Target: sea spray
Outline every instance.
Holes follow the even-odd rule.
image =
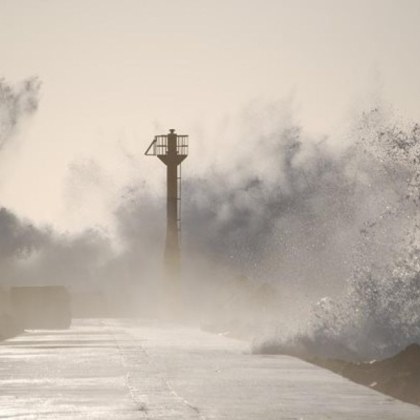
[[[1,150],[13,136],[26,117],[31,115],[38,109],[39,93],[41,84],[38,78],[33,77],[14,85],[12,85],[0,77],[0,148]]]
[[[360,227],[360,234],[353,251],[353,272],[346,284],[346,292],[341,296],[322,298],[313,306],[309,317],[302,321],[292,334],[284,335],[277,329],[277,335],[256,342],[255,351],[293,354],[305,358],[317,357],[350,360],[380,359],[391,356],[412,343],[420,343],[420,273],[419,218],[420,140],[419,125],[413,124],[407,128],[384,123],[377,109],[365,116],[362,134],[355,144],[369,157],[371,164],[369,183],[373,181],[375,172],[382,173],[388,184],[394,186],[394,197],[379,213],[370,215]]]
[[[418,130],[415,125],[401,128],[379,109],[362,114],[342,147],[339,135],[311,139],[282,103],[279,109],[271,107],[267,113],[264,107],[248,110],[245,117],[230,120],[231,129],[223,134],[231,152],[229,159],[189,173],[183,186],[183,271],[184,289],[194,319],[199,319],[203,307],[209,308],[209,317],[223,312],[241,322],[246,319],[254,335],[280,322],[287,323],[290,336],[296,340],[322,341],[320,348],[348,353],[350,357],[362,357],[378,352],[386,353],[382,343],[397,343],[402,340],[395,335],[401,318],[406,326],[416,324],[398,303],[390,301],[386,294],[394,293],[391,272],[396,271],[398,257],[406,258],[414,248],[417,216],[416,187],[418,162],[416,153]],[[126,307],[127,299],[138,300],[134,306],[139,307],[148,302],[152,307],[162,254],[164,201],[143,184],[125,190],[113,211],[120,246],[117,252],[105,230],[95,229],[77,234],[62,234],[43,227],[30,227],[40,241],[26,248],[25,254],[11,256],[0,266],[5,282],[53,282],[84,288],[99,287],[114,300],[117,290],[125,295],[120,299]],[[259,291],[262,284],[268,284],[272,291],[270,306],[258,297],[252,305],[230,303],[241,301],[243,293],[230,286],[239,275],[253,283],[252,290]],[[381,332],[369,348],[364,348],[365,334],[375,336],[374,331],[388,331],[395,340]],[[403,295],[414,296],[415,280]],[[417,334],[405,327],[405,337],[413,337]],[[276,340],[285,328],[277,328]],[[220,161],[220,155],[214,155],[214,162]],[[22,221],[13,219],[18,228]]]

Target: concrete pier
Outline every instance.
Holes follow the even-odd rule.
[[[0,343],[0,418],[16,419],[224,419],[228,420],[245,419],[283,420],[298,419],[310,420],[321,419],[376,419],[385,420],[420,419],[420,408],[393,399],[351,382],[330,372],[290,357],[251,355],[246,343],[190,328],[148,321],[111,319],[74,321],[71,329],[63,331],[30,331],[23,335]]]

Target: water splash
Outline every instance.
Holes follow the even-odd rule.
[[[420,138],[419,127],[416,123],[406,128],[383,122],[379,110],[374,110],[368,115],[364,114],[357,147],[363,146],[363,152],[370,161],[370,182],[375,178],[371,175],[378,171],[394,189],[393,199],[378,213],[373,212],[361,227],[358,241],[354,245],[352,274],[346,284],[346,292],[341,296],[322,298],[312,309],[309,317],[289,336],[279,334],[256,344],[256,351],[289,353],[304,357],[339,358],[349,360],[381,359],[396,353],[412,343],[420,342],[420,253],[419,232],[420,150]]]

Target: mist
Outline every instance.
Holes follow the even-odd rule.
[[[9,140],[13,138],[24,121],[36,111],[38,107],[38,99],[40,87],[40,81],[35,76],[15,85],[11,85],[3,79],[0,79],[0,149],[4,148]]]
[[[257,337],[257,347],[278,346],[290,352],[308,347],[313,351],[329,349],[363,357],[389,353],[418,337],[417,320],[400,309],[404,304],[414,308],[419,303],[412,291],[418,271],[417,203],[418,197],[418,125],[403,122],[383,107],[376,107],[358,113],[340,133],[313,138],[297,121],[291,103],[284,102],[255,104],[221,122],[218,142],[207,150],[205,163],[184,171],[182,213],[182,255],[184,303],[188,317],[208,326]],[[118,312],[155,316],[159,313],[165,220],[163,195],[147,180],[136,177],[123,187],[109,210],[113,223],[112,229],[99,225],[78,233],[60,232],[48,225],[37,225],[4,208],[0,212],[2,286],[21,285],[64,285],[75,293],[95,293],[103,295],[107,306]],[[13,87],[2,81],[0,107],[2,119],[1,148],[6,147],[26,121],[37,109],[40,83],[36,78]],[[70,168],[73,178],[90,176],[98,198],[107,183],[100,165],[92,156],[86,165],[75,164]],[[404,296],[390,293],[405,278],[411,279]],[[401,259],[410,262],[402,272]],[[387,304],[392,296],[394,310]],[[190,159],[199,159],[197,151]],[[203,136],[212,136],[209,129]]]

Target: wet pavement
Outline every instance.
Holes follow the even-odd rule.
[[[387,420],[420,419],[420,408],[393,399],[351,382],[326,370],[287,356],[251,355],[246,343],[191,328],[140,320],[93,320],[74,320],[71,330],[55,331],[32,331],[0,343],[0,418],[21,419],[187,419],[261,419],[265,420],[296,419],[310,420],[319,419],[370,419]]]

